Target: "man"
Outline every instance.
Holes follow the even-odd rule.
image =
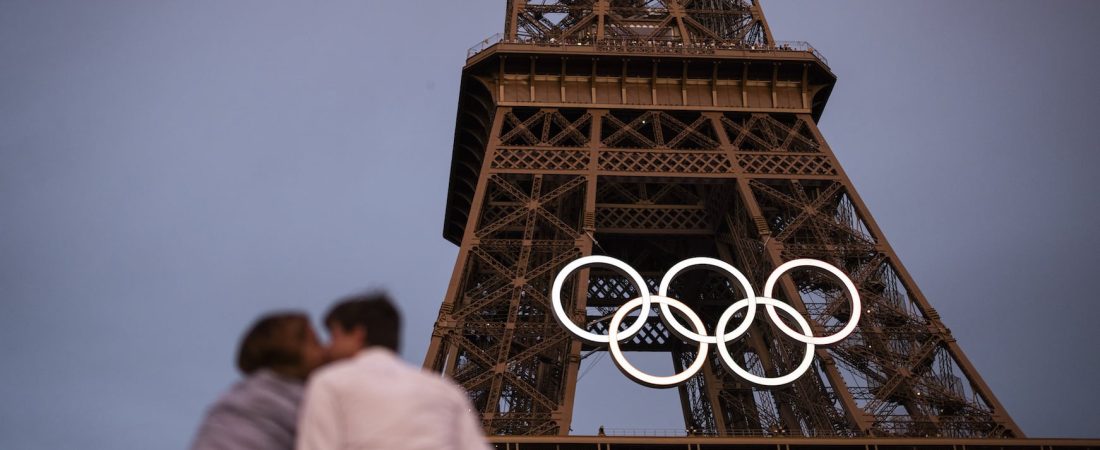
[[[335,305],[326,316],[325,323],[331,334],[330,356],[335,359],[346,358],[320,369],[310,380],[306,389],[297,442],[299,450],[372,449],[398,450],[403,449],[489,449],[465,392],[443,377],[406,364],[397,354],[400,328],[399,314],[384,293],[350,298]]]
[[[264,316],[251,326],[240,343],[237,356],[237,366],[245,378],[238,382],[209,409],[192,446],[192,450],[246,449],[293,449],[295,442],[299,404],[301,400],[304,382],[311,372],[323,362],[323,350],[306,314],[297,313],[281,313]]]

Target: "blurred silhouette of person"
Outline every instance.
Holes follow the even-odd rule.
[[[486,450],[490,448],[483,435],[480,423],[464,390],[442,376],[405,363],[398,355],[400,320],[398,312],[385,294],[376,293],[353,297],[337,303],[326,315],[324,322],[331,334],[330,357],[341,360],[323,367],[309,380],[304,397],[297,446],[299,450],[361,449],[469,449]]]
[[[237,352],[237,367],[245,377],[235,384],[209,408],[192,445],[192,450],[261,449],[294,449],[299,409],[305,382],[310,373],[324,362],[324,351],[306,313],[289,312],[265,315],[256,321],[244,335]]]

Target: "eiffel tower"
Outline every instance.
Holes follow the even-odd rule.
[[[704,436],[1024,438],[1022,433],[972,365],[893,251],[816,125],[836,80],[824,56],[807,43],[775,41],[757,0],[509,0],[504,31],[471,49],[463,71],[443,236],[461,248],[423,365],[446,374],[468,391],[489,435],[566,435],[569,431],[580,362],[601,349],[571,337],[554,319],[550,301],[552,281],[564,265],[585,255],[606,255],[628,262],[642,274],[652,292],[667,269],[685,258],[700,256],[722,259],[743,271],[758,290],[774,267],[799,257],[823,260],[849,273],[863,300],[862,318],[852,336],[829,347],[817,347],[812,370],[789,385],[768,388],[753,385],[723,369],[714,353],[700,372],[678,386],[686,431]],[[611,315],[640,289],[617,272],[591,267],[572,275],[563,294],[574,323],[605,335]],[[852,314],[848,297],[839,283],[813,270],[797,270],[783,277],[776,297],[799,310],[819,337],[842,328]],[[771,376],[790,372],[806,351],[765,321],[756,320],[746,337],[727,344],[731,354],[753,373]],[[746,293],[721,275],[696,270],[678,277],[670,292],[698,313],[712,334],[720,313]],[[678,372],[695,360],[697,347],[672,336],[660,321],[650,320],[639,334],[621,345],[624,350],[668,352]]]

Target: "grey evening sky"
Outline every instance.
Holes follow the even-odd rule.
[[[205,407],[237,377],[231,366],[235,344],[244,327],[260,313],[274,308],[300,308],[319,315],[335,298],[367,288],[388,288],[407,316],[403,356],[419,365],[457,253],[441,236],[459,74],[467,47],[502,29],[504,1],[169,1],[3,0],[0,4],[0,296],[0,449],[185,448]],[[904,263],[1008,411],[1029,436],[1100,437],[1100,355],[1096,280],[1100,262],[1097,117],[1100,1],[834,2],[775,0],[763,4],[777,40],[808,40],[825,54],[839,79],[820,127]],[[633,386],[605,358],[581,379],[574,431],[590,435],[598,425],[623,428],[682,428],[676,394]],[[666,356],[649,356],[645,365],[671,371]]]

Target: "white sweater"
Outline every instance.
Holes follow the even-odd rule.
[[[469,449],[486,450],[490,448],[485,440],[467,395],[450,380],[407,364],[389,350],[377,347],[371,347],[346,360],[326,366],[313,375],[307,385],[300,418],[297,443],[298,450],[375,449],[396,450],[405,449]]]

